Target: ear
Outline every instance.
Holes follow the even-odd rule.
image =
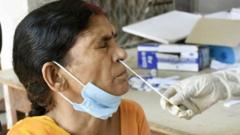
[[[56,92],[64,90],[64,87],[66,82],[64,77],[61,73],[59,69],[55,64],[51,62],[48,62],[44,64],[42,68],[42,72],[43,78],[51,90],[56,91]]]

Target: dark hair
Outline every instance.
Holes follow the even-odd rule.
[[[52,92],[47,85],[43,78],[41,71],[43,64],[50,61],[56,61],[64,65],[63,59],[69,50],[74,44],[78,36],[80,36],[82,32],[88,28],[89,21],[92,15],[104,14],[100,8],[94,5],[85,2],[80,0],[62,0],[47,4],[33,11],[26,16],[21,22],[18,26],[15,32],[14,38],[13,55],[13,64],[14,70],[18,77],[21,83],[23,84],[27,91],[28,97],[32,104],[32,109],[29,114],[31,116],[43,115],[51,109],[54,104],[51,92]]]

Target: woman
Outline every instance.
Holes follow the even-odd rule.
[[[32,104],[32,109],[29,115],[31,116],[20,121],[9,131],[8,135],[85,135],[146,135],[150,134],[149,128],[143,112],[140,106],[131,101],[125,100],[121,100],[120,96],[126,93],[128,89],[127,73],[125,68],[118,62],[127,58],[126,52],[117,45],[115,41],[116,31],[100,8],[79,0],[61,0],[46,5],[40,8],[35,10],[25,17],[16,30],[14,39],[13,60],[14,70],[27,91],[30,100]]]

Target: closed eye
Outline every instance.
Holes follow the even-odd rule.
[[[102,41],[99,48],[107,48],[109,44],[108,45],[108,41]]]
[[[117,34],[115,33],[110,34],[112,35],[106,35],[101,38],[100,44],[99,48],[107,48],[109,46],[109,42],[113,39],[117,37]]]

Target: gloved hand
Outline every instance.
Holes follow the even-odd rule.
[[[197,76],[191,77],[180,82],[170,87],[164,94],[167,98],[169,98],[171,102],[183,108],[179,110],[176,106],[174,106],[163,98],[160,101],[161,107],[165,110],[169,111],[172,114],[176,116],[181,118],[190,119],[197,114],[201,113],[202,112],[217,102],[217,101],[222,100],[233,97],[234,96],[239,96],[240,98],[240,69],[231,69],[229,70],[221,71],[210,74],[208,74]]]

